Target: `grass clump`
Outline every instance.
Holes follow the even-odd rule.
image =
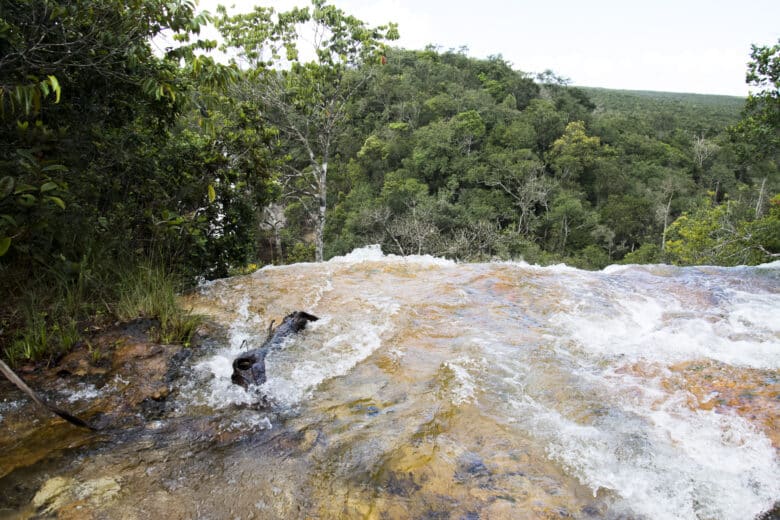
[[[164,343],[181,343],[188,346],[194,331],[201,321],[200,317],[181,307],[177,300],[177,293],[181,286],[176,277],[161,267],[149,263],[123,273],[120,281],[118,297],[114,311],[117,318],[122,321],[128,321],[141,317],[159,320],[159,328],[155,330],[155,340]]]
[[[185,286],[182,277],[148,260],[120,268],[119,263],[103,259],[91,261],[86,258],[69,273],[52,269],[35,279],[0,269],[0,278],[4,282],[0,290],[0,297],[4,302],[0,315],[0,354],[13,366],[27,361],[51,363],[82,339],[90,329],[101,328],[116,322],[126,322],[141,318],[151,319],[156,323],[150,335],[153,341],[164,343],[179,343],[189,346],[191,338],[202,319],[179,305],[177,295]]]

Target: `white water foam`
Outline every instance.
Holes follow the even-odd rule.
[[[485,359],[477,359],[465,356],[461,356],[445,362],[441,365],[452,373],[454,379],[448,386],[451,401],[456,407],[466,403],[472,403],[476,401],[476,393],[479,387],[472,372],[479,373],[485,369],[486,363]]]
[[[17,409],[23,405],[24,401],[20,400],[9,400],[5,398],[0,402],[0,423],[4,420],[3,414]]]
[[[751,267],[751,268],[756,269],[773,269],[780,270],[780,260],[776,260],[776,261],[766,263]]]
[[[87,401],[92,400],[100,396],[101,392],[94,385],[83,383],[78,383],[75,388],[68,388],[64,389],[65,398],[70,403],[74,403],[80,401]]]
[[[521,259],[519,260],[495,260],[490,262],[491,264],[512,266],[533,271],[551,273],[567,273],[565,274],[582,273],[587,274],[589,271],[582,270],[564,263],[554,264],[543,266],[536,264],[531,264]]]
[[[776,292],[733,290],[743,282],[735,278],[721,282],[699,271],[652,266],[638,270],[617,268],[598,273],[578,275],[576,283],[564,279],[571,295],[556,302],[557,311],[550,316],[545,336],[554,354],[554,363],[571,378],[573,396],[579,404],[551,402],[548,389],[539,386],[526,374],[519,372],[510,386],[518,388],[510,402],[514,409],[511,420],[529,431],[545,445],[549,456],[597,494],[601,488],[616,500],[611,513],[651,519],[748,519],[770,508],[780,495],[780,461],[769,439],[747,420],[733,413],[690,409],[688,392],[673,392],[662,384],[666,366],[687,360],[708,359],[735,366],[775,370],[780,368],[780,323],[777,319],[780,295]],[[648,362],[660,370],[659,379],[624,373],[623,367]]]
[[[229,343],[227,347],[219,350],[212,356],[195,364],[194,369],[196,374],[202,379],[211,379],[203,389],[194,380],[188,392],[197,404],[205,404],[212,408],[219,409],[235,404],[250,404],[257,401],[257,395],[253,389],[247,390],[232,383],[231,376],[233,371],[232,364],[234,359],[242,352],[259,346],[258,338],[265,338],[261,317],[249,312],[250,299],[247,295],[238,302],[236,311],[238,316],[231,325],[228,332]]]
[[[241,353],[252,348],[257,348],[265,337],[265,330],[260,317],[251,315],[248,310],[248,297],[241,301],[238,311],[239,316],[231,325],[229,331],[229,345],[208,358],[196,364],[194,368],[205,384],[194,383],[188,391],[195,403],[217,409],[239,404],[254,404],[263,396],[282,407],[293,407],[310,395],[317,386],[328,379],[343,375],[369,356],[382,345],[382,335],[390,328],[392,317],[400,307],[390,298],[375,297],[366,299],[357,308],[362,309],[363,314],[344,316],[336,321],[327,316],[309,324],[303,334],[290,338],[266,358],[268,380],[259,388],[245,389],[231,382],[233,360]]]
[[[647,296],[614,294],[608,308],[592,298],[581,304],[567,302],[570,309],[556,314],[551,320],[552,324],[561,328],[562,332],[554,332],[551,337],[567,336],[576,339],[576,343],[592,355],[618,357],[634,360],[648,360],[668,364],[704,358],[734,365],[762,369],[780,369],[780,322],[777,318],[777,312],[780,307],[780,294],[761,294],[734,293],[728,302],[706,311],[688,309],[678,300],[668,295]]]
[[[262,392],[279,405],[286,407],[293,407],[311,395],[315,388],[328,379],[346,374],[356,365],[364,360],[382,345],[382,336],[390,329],[392,317],[399,309],[399,305],[389,298],[374,297],[365,299],[363,304],[358,307],[364,310],[362,315],[345,316],[337,320],[325,317],[311,324],[311,341],[295,341],[298,348],[269,355],[267,362],[269,377],[262,387]]]
[[[537,437],[546,440],[548,455],[597,494],[601,488],[617,496],[613,510],[650,519],[691,520],[710,518],[742,520],[770,508],[780,492],[780,467],[770,442],[741,417],[691,410],[668,403],[668,409],[655,410],[639,407],[614,408],[591,424],[580,424],[526,396],[512,402],[517,414]]]
[[[381,245],[374,244],[355,249],[346,255],[333,257],[327,262],[335,264],[358,264],[364,262],[374,262],[379,261],[400,262],[413,263],[418,265],[433,266],[449,266],[457,264],[453,260],[427,255],[416,255],[400,256],[392,254],[386,255],[381,251]]]

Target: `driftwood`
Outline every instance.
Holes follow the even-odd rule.
[[[4,375],[10,381],[33,400],[37,404],[48,409],[57,415],[74,425],[92,430],[98,430],[85,421],[47,402],[34,391],[6,364],[0,359],[0,370]]]
[[[265,358],[271,350],[279,347],[286,338],[304,329],[309,321],[316,321],[320,318],[302,311],[295,311],[285,317],[280,325],[274,329],[272,321],[269,327],[267,337],[260,347],[243,353],[234,360],[231,381],[236,384],[246,388],[250,385],[260,385],[266,381],[266,375]]]

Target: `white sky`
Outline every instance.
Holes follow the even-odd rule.
[[[622,89],[719,94],[746,96],[749,88],[744,79],[751,44],[774,45],[780,36],[780,0],[484,0],[467,2],[462,0],[329,0],[332,4],[372,25],[384,24],[390,21],[398,23],[401,39],[393,44],[410,49],[421,49],[431,42],[444,49],[468,47],[469,55],[480,58],[499,53],[517,69],[527,72],[540,72],[547,69],[570,79],[574,85]],[[200,0],[199,7],[214,12],[217,4],[235,5],[235,12],[249,11],[255,3],[286,11],[293,5],[308,6],[308,0]]]

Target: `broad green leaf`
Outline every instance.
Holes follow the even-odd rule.
[[[36,203],[38,199],[34,195],[27,193],[18,196],[17,202],[24,207],[30,207]]]
[[[12,239],[9,237],[2,237],[4,238],[0,238],[0,257],[6,254],[6,253],[10,247]]]
[[[19,194],[27,192],[36,191],[38,191],[36,187],[29,184],[20,184],[15,187],[14,194]]]
[[[46,198],[64,210],[66,206],[64,202],[61,198],[54,196],[47,196]]]
[[[208,198],[210,203],[214,202],[216,198],[216,194],[215,189],[210,183],[208,186]]]
[[[61,95],[61,88],[58,81],[56,77],[52,75],[49,75],[48,78],[51,85],[52,89],[55,93],[55,103],[59,103]]]
[[[15,182],[13,177],[9,176],[5,176],[0,179],[0,199],[4,198],[8,196],[13,193]]]
[[[41,168],[41,171],[45,172],[50,171],[68,171],[67,167],[61,164],[52,164]]]
[[[52,191],[58,188],[57,184],[51,181],[50,181],[43,184],[40,189],[41,192],[44,193]]]

